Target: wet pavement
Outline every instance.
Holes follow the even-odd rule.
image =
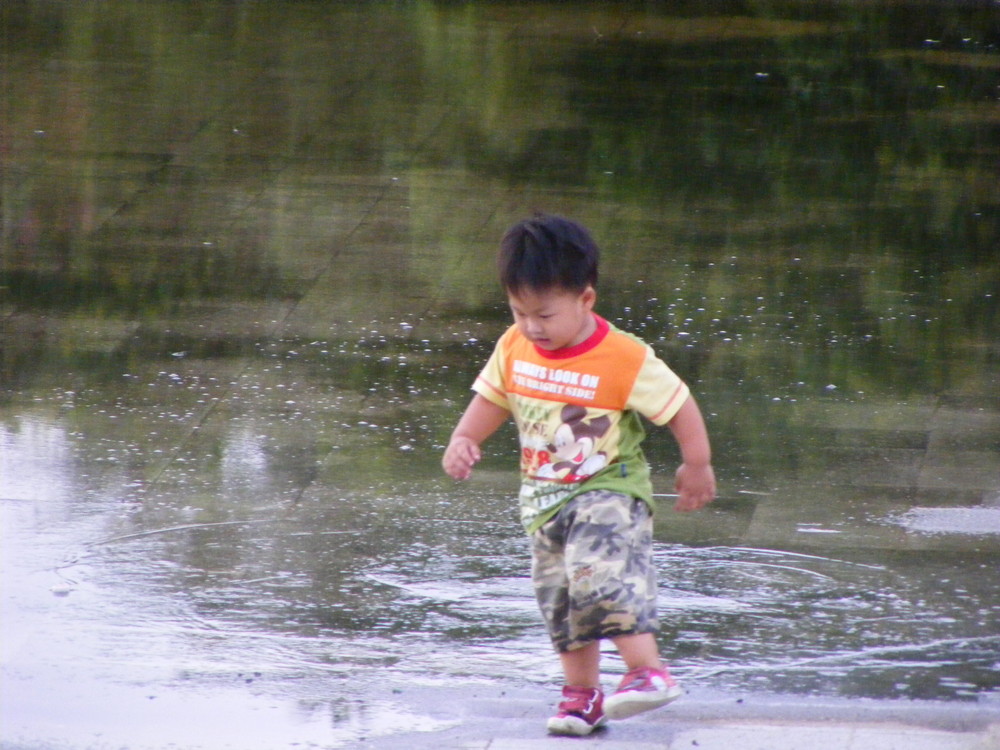
[[[690,693],[670,709],[619,724],[583,742],[611,747],[992,749],[1000,745],[1000,375],[996,76],[1000,66],[995,20],[972,6],[845,3],[733,9],[711,4],[637,10],[602,4],[226,4],[26,2],[4,5],[0,390],[0,747],[11,750],[70,748],[566,747],[542,731],[560,681],[527,581],[528,551],[512,505],[514,434],[498,435],[473,481],[458,486],[441,476],[438,457],[475,374],[507,320],[491,262],[496,240],[511,222],[541,207],[588,223],[606,251],[599,310],[645,338],[693,385],[712,431],[721,498],[703,513],[683,517],[669,511],[674,448],[662,434],[647,442],[662,505],[655,525],[664,654]],[[608,653],[605,682],[612,685],[623,666]]]

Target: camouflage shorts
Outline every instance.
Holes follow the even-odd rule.
[[[656,631],[658,627],[656,608],[656,573],[652,559],[652,517],[650,509],[644,501],[606,490],[596,490],[574,497],[558,513],[531,536],[533,553],[532,574],[536,596],[555,648],[562,653],[598,639]]]

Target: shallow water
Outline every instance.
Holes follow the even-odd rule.
[[[988,10],[950,4],[644,5],[642,11],[606,4],[226,4],[22,2],[5,8],[2,247],[0,445],[4,724],[12,747],[231,743],[213,717],[238,716],[240,747],[274,747],[275,737],[332,746],[438,720],[414,714],[370,685],[555,684],[559,678],[527,584],[528,551],[513,510],[514,433],[498,434],[473,481],[458,486],[440,475],[439,452],[507,315],[493,277],[492,252],[505,226],[537,208],[571,215],[590,226],[605,252],[599,311],[650,342],[695,389],[713,435],[721,499],[695,516],[673,514],[669,476],[678,457],[666,433],[647,441],[662,505],[657,521],[664,655],[692,691],[930,699],[996,706],[1000,676],[1000,422],[997,297],[1000,292],[1000,196],[993,168],[1000,153],[1000,39]]]

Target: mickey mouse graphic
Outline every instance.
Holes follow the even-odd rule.
[[[588,413],[584,407],[573,404],[565,404],[560,415],[562,422],[555,431],[554,444],[548,446],[552,461],[540,467],[538,473],[539,477],[558,478],[565,482],[578,482],[586,479],[608,465],[607,453],[596,451],[597,441],[608,432],[611,426],[611,420],[606,416],[596,417],[588,422],[584,420]]]

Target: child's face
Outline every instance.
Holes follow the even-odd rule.
[[[586,340],[596,329],[596,322],[593,317],[592,311],[596,298],[596,291],[590,286],[581,293],[557,288],[540,291],[524,289],[515,294],[508,292],[508,298],[515,322],[522,334],[542,349],[552,351],[577,345]]]

